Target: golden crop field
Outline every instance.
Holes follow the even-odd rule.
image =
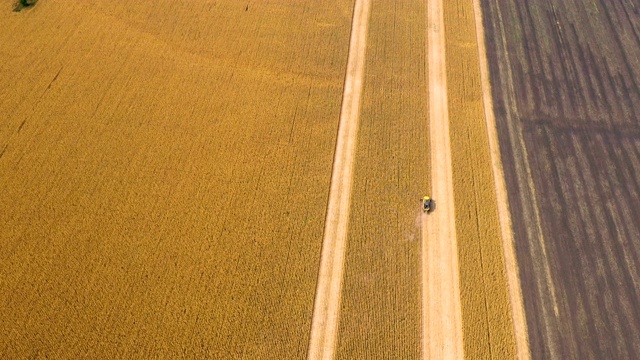
[[[0,115],[0,325],[0,353],[2,358],[178,358],[301,358],[307,346],[348,46],[353,1],[200,1],[136,1],[132,2],[47,0],[15,14],[9,7],[0,10]]]
[[[307,353],[349,47],[354,0],[186,1],[175,0],[122,2],[94,0],[79,2],[48,0],[14,13],[9,5],[0,10],[0,224],[0,358],[302,358]],[[363,89],[341,297],[336,355],[343,359],[376,358],[416,359],[423,356],[421,233],[420,198],[431,190],[430,147],[428,102],[426,1],[372,1],[367,38]],[[515,344],[484,111],[472,1],[445,1],[446,62],[465,358],[514,358]]]
[[[472,359],[490,358],[495,359],[515,359],[515,343],[499,223],[486,124],[484,114],[477,43],[472,1],[445,1],[444,10],[445,21],[447,72],[452,160],[458,247],[465,358]]]
[[[415,359],[421,356],[421,334],[420,211],[419,198],[429,190],[429,138],[427,117],[426,48],[425,1],[412,0],[403,2],[377,1],[372,2],[367,48],[361,116],[355,163],[355,170],[345,264],[345,274],[338,340],[337,358],[344,359],[396,358]]]

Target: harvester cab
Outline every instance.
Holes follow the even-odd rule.
[[[434,207],[434,201],[428,196],[424,196],[421,200],[422,208],[423,212],[428,213],[432,211]]]

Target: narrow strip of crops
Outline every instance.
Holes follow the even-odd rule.
[[[460,273],[460,286],[464,340],[464,354],[466,359],[513,359],[516,355],[516,350],[500,227],[487,130],[485,119],[474,11],[472,1],[454,0],[445,2],[444,10],[447,60],[447,82],[448,86],[454,192],[456,209],[455,215]]]

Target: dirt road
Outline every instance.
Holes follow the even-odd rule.
[[[351,199],[351,193],[358,128],[363,81],[369,18],[371,4],[370,0],[356,0],[354,10],[349,51],[340,119],[328,202],[319,272],[315,298],[311,332],[307,359],[333,359],[338,329],[340,302],[342,287],[345,251]]]
[[[451,153],[447,91],[447,76],[446,71],[444,14],[442,1],[427,1],[427,12],[428,76],[429,90],[429,121],[431,156],[431,177],[432,189],[431,196],[435,199],[437,211],[429,215],[422,214],[422,255],[423,343],[422,348],[426,359],[460,359],[463,355],[462,318],[460,300],[458,253],[456,238]]]

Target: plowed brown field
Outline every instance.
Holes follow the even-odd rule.
[[[585,2],[557,0],[535,1],[483,0],[496,115],[514,230],[532,357],[536,359],[636,359],[640,353],[640,218],[637,210],[640,206],[640,24],[638,2],[597,0]]]
[[[9,7],[0,13],[0,166],[0,357],[100,358],[175,357],[250,358],[302,358],[306,352],[348,45],[352,2],[226,1],[136,1],[127,3],[100,1],[73,2],[50,0],[16,14]]]

